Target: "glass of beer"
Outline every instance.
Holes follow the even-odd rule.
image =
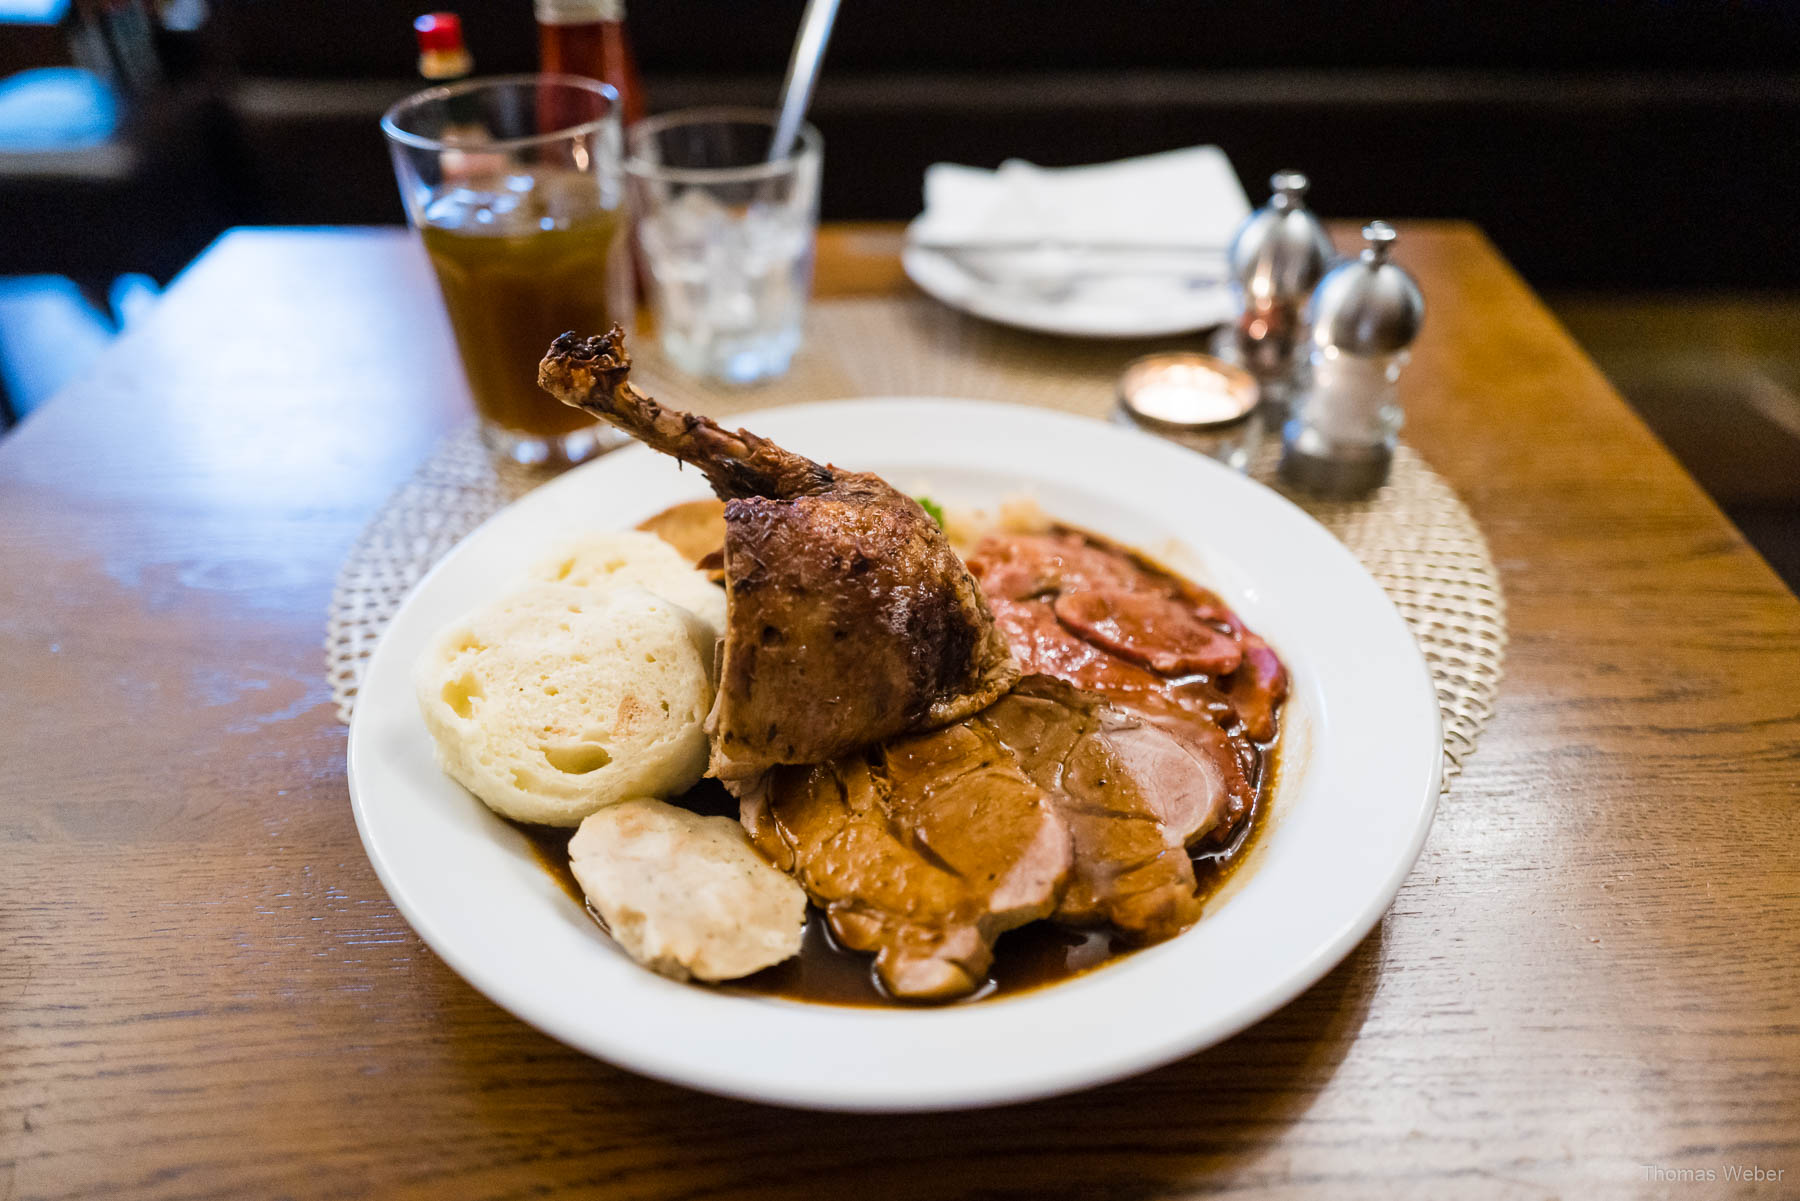
[[[393,106],[382,120],[410,224],[418,231],[436,274],[487,445],[498,455],[518,462],[558,464],[577,462],[618,445],[625,437],[545,394],[536,383],[537,364],[553,339],[563,332],[603,333],[613,321],[631,326],[631,267],[621,162],[621,126],[616,94],[608,85],[576,76],[537,74],[480,79],[424,90]]]

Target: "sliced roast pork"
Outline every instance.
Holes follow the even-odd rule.
[[[1267,642],[1248,630],[1220,598],[1116,545],[1081,531],[1059,527],[1046,533],[996,535],[983,540],[970,558],[970,567],[988,596],[997,622],[1024,671],[1047,674],[1092,692],[1165,728],[1222,779],[1230,803],[1225,821],[1214,827],[1210,842],[1224,843],[1252,813],[1263,764],[1263,745],[1275,738],[1277,710],[1287,691],[1287,673]]]
[[[1168,938],[1189,926],[1200,914],[1196,880],[1187,848],[1225,822],[1234,805],[1227,778],[1232,760],[1198,752],[1162,725],[1108,703],[1100,697],[1045,675],[1026,676],[1010,695],[975,718],[1012,754],[1029,778],[1043,789],[1069,829],[1074,855],[1073,872],[1052,918],[1075,926],[1109,923],[1130,942],[1149,943]]]
[[[1055,679],[1030,675],[994,705],[960,723],[808,768],[779,768],[744,798],[743,819],[756,844],[776,865],[795,874],[845,946],[876,953],[875,971],[889,993],[912,999],[942,999],[968,993],[982,984],[999,934],[1042,916],[1082,926],[1109,923],[1130,941],[1155,942],[1188,927],[1199,915],[1195,876],[1186,848],[1225,820],[1231,805],[1224,771],[1163,727]]]
[[[776,865],[794,875],[825,914],[838,940],[851,949],[875,953],[875,972],[885,988],[896,996],[926,1001],[965,995],[983,983],[998,935],[1054,911],[1073,862],[1070,834],[1047,794],[1029,779],[988,727],[967,721],[824,764],[776,768],[743,794],[742,819],[756,846]]]

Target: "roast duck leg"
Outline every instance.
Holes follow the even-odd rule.
[[[872,474],[844,471],[803,458],[747,431],[730,432],[704,416],[667,409],[632,386],[622,330],[616,325],[602,337],[558,337],[539,366],[539,383],[552,395],[618,426],[647,445],[700,469],[725,505],[724,579],[729,599],[719,690],[708,721],[712,773],[737,788],[775,766],[819,763],[905,733],[937,728],[978,712],[1008,691],[1020,674],[979,586],[922,506]]]

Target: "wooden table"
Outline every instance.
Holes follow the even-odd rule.
[[[467,405],[422,257],[395,231],[249,231],[230,234],[185,275],[150,319],[0,447],[0,1201],[34,1198],[921,1198],[1390,1197],[1796,1197],[1800,1187],[1800,607],[1633,416],[1477,231],[1458,225],[1417,225],[1399,255],[1421,278],[1432,309],[1407,385],[1410,439],[1465,497],[1490,537],[1510,601],[1512,647],[1499,712],[1440,813],[1422,860],[1379,929],[1306,996],[1235,1040],[1141,1078],[1060,1100],[980,1113],[896,1118],[813,1116],[715,1099],[637,1078],[566,1050],[493,1007],[437,961],[396,914],[360,850],[346,798],[343,731],[328,703],[320,636],[333,576],[361,525]],[[820,286],[830,293],[900,289],[891,228],[849,227],[824,235]],[[1736,1163],[1783,1175],[1744,1183],[1724,1175]]]

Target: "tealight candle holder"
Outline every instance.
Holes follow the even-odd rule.
[[[1180,352],[1152,354],[1131,362],[1122,373],[1118,387],[1119,411],[1124,420],[1205,454],[1239,471],[1246,470],[1261,440],[1264,425],[1259,412],[1260,391],[1256,379],[1248,371],[1206,354]]]

